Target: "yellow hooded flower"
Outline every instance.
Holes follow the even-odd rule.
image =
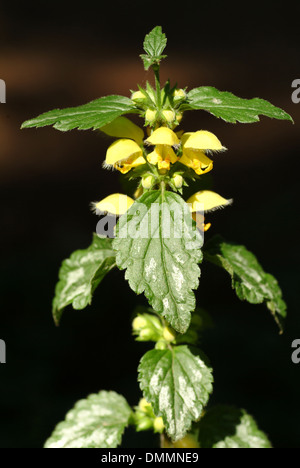
[[[120,116],[114,120],[110,123],[100,128],[100,130],[110,136],[120,138],[128,138],[136,141],[140,146],[143,142],[144,134],[143,130],[126,117]]]
[[[110,145],[107,151],[106,155],[105,164],[104,162],[105,167],[113,167],[119,170],[123,174],[127,173],[133,168],[146,163],[146,162],[142,155],[142,150],[140,146],[134,141],[130,139],[119,139]]]
[[[94,210],[98,213],[106,213],[114,215],[118,215],[120,216],[126,213],[131,206],[134,202],[134,200],[128,196],[123,194],[116,193],[108,196],[102,200],[97,203],[93,203]]]
[[[181,140],[183,152],[180,162],[190,168],[191,168],[199,175],[209,172],[213,167],[213,161],[205,155],[205,151],[209,152],[212,151],[222,151],[226,149],[221,143],[215,135],[210,132],[201,130],[201,131],[186,133],[182,136]]]
[[[190,197],[186,202],[191,205],[191,211],[194,212],[202,211],[206,212],[213,211],[217,209],[222,208],[232,203],[232,199],[226,199],[216,193],[212,191],[207,190],[203,190],[196,193]]]
[[[170,163],[174,164],[178,159],[172,147],[179,144],[179,140],[176,134],[170,129],[166,127],[160,127],[153,132],[145,141],[147,143],[155,146],[154,150],[148,154],[147,159],[151,164],[158,165],[158,169],[170,170]]]
[[[211,227],[211,223],[204,224],[204,216],[198,212],[204,212],[204,213],[216,210],[222,208],[231,204],[233,199],[226,199],[216,193],[212,191],[207,190],[203,190],[196,193],[187,200],[187,202],[190,206],[193,217],[197,224],[198,229],[202,231],[207,231]]]

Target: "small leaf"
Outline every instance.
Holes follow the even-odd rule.
[[[81,310],[91,303],[93,293],[106,274],[116,266],[115,261],[115,254],[111,247],[112,239],[106,238],[100,238],[94,233],[92,244],[86,249],[73,252],[69,259],[63,260],[59,273],[59,281],[56,286],[53,302],[53,316],[57,325],[65,307],[71,304],[75,310]]]
[[[33,119],[27,121],[22,124],[21,128],[30,128],[35,127],[37,128],[52,125],[56,129],[62,131],[67,131],[77,128],[80,130],[94,129],[99,129],[103,126],[108,124],[118,117],[124,114],[137,112],[134,103],[128,97],[114,95],[99,98],[84,105],[76,107],[63,109],[56,109],[45,113]]]
[[[162,416],[168,434],[173,441],[181,439],[191,427],[192,422],[199,419],[212,391],[212,369],[208,366],[206,357],[196,349],[185,346],[179,346],[171,349],[161,350],[155,349],[147,352],[141,360],[139,367],[139,378],[140,386],[147,401],[151,403],[156,416]]]
[[[185,101],[181,107],[181,110],[197,110],[202,109],[209,112],[218,118],[221,118],[227,122],[234,123],[238,122],[245,123],[250,123],[259,121],[259,115],[264,115],[271,118],[293,121],[292,117],[280,108],[276,107],[267,101],[259,98],[247,99],[243,99],[236,96],[229,92],[222,92],[213,87],[200,87],[191,90],[187,96],[187,102]]]
[[[167,42],[166,35],[162,31],[161,26],[156,26],[150,33],[146,35],[144,40],[143,47],[147,55],[143,54],[140,55],[144,63],[145,70],[148,70],[150,66],[160,63],[161,59],[168,57],[165,55],[161,55],[166,46]]]
[[[189,210],[188,206],[179,195],[171,192],[149,191],[142,195],[120,219],[116,231],[116,237],[113,242],[113,247],[117,252],[116,258],[117,266],[121,269],[127,269],[125,277],[129,282],[130,287],[138,294],[144,292],[154,310],[166,318],[173,328],[180,333],[185,333],[190,323],[191,313],[195,308],[195,297],[192,290],[198,287],[200,272],[198,264],[202,259],[201,247],[203,240],[196,227]]]
[[[272,448],[271,444],[266,435],[258,429],[257,425],[254,419],[244,410],[228,406],[217,406],[206,411],[203,417],[198,424],[198,439],[200,444],[200,448]]]
[[[238,297],[242,300],[246,300],[252,304],[256,304],[265,302],[275,319],[282,332],[284,319],[286,316],[286,305],[282,298],[282,293],[277,281],[272,275],[265,273],[255,256],[250,252],[244,246],[233,243],[226,242],[221,236],[216,236],[205,245],[204,255],[205,259],[225,269],[230,275],[232,279],[232,286],[235,290]]]
[[[52,434],[45,444],[45,448],[115,448],[120,444],[125,427],[128,425],[132,412],[124,397],[114,392],[101,391],[97,394],[91,394],[85,399],[78,401],[72,410],[67,413],[65,420],[57,425]]]

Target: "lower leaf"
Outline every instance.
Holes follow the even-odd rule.
[[[121,442],[122,435],[126,426],[128,425],[132,412],[124,397],[114,392],[101,391],[97,394],[90,394],[87,399],[81,400],[77,402],[72,410],[67,413],[65,420],[57,425],[51,436],[45,443],[45,448],[116,448]]]
[[[271,444],[267,437],[263,432],[259,430],[255,421],[245,410],[227,406],[218,406],[208,410],[198,424],[198,437],[200,448],[272,448]]]
[[[154,349],[146,353],[141,360],[139,367],[139,378],[140,386],[147,401],[151,403],[156,416],[162,416],[167,433],[173,441],[183,438],[186,433],[190,428],[193,421],[197,421],[199,419],[212,391],[212,381],[213,383],[212,371],[207,362],[207,358],[197,349],[186,346],[179,346],[171,349],[159,350]]]

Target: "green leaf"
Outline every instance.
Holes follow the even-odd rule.
[[[181,110],[197,110],[202,109],[209,112],[218,118],[221,118],[227,122],[234,123],[238,122],[245,123],[250,123],[259,121],[259,115],[264,115],[268,117],[283,120],[289,120],[293,122],[292,117],[284,111],[265,100],[257,98],[249,99],[243,99],[236,96],[229,92],[222,92],[213,87],[200,87],[191,90],[187,95],[187,102],[185,101],[181,107]]]
[[[188,206],[180,196],[172,192],[148,191],[142,195],[120,219],[116,231],[116,237],[113,242],[113,248],[117,251],[116,260],[117,266],[121,269],[127,269],[125,277],[129,282],[130,287],[138,294],[144,292],[154,310],[166,318],[173,328],[180,333],[185,333],[190,323],[191,313],[195,308],[195,297],[192,290],[198,288],[200,272],[198,264],[202,259],[201,248],[203,241],[191,216]]]
[[[145,69],[148,70],[150,66],[160,63],[161,59],[168,57],[165,55],[161,55],[166,46],[167,42],[166,35],[162,31],[161,26],[156,26],[150,33],[146,35],[144,40],[143,47],[146,53],[139,56],[143,59]]]
[[[124,397],[114,392],[101,391],[97,394],[91,394],[85,399],[78,401],[75,405],[73,409],[68,412],[64,421],[59,423],[54,430],[51,436],[45,443],[45,448],[115,448],[120,444],[125,427],[128,425],[132,412]]]
[[[92,244],[87,249],[74,251],[70,257],[63,261],[59,273],[59,281],[56,286],[53,302],[53,316],[57,325],[62,315],[64,308],[72,303],[74,309],[79,310],[84,309],[87,305],[91,303],[93,293],[106,274],[116,266],[115,261],[115,254],[112,248],[112,239],[106,238],[100,238],[94,233]]]
[[[190,428],[192,423],[200,418],[204,407],[207,403],[209,395],[212,391],[212,369],[208,366],[206,357],[196,349],[185,346],[179,346],[174,348],[165,350],[152,350],[147,352],[141,360],[139,367],[139,380],[141,388],[147,401],[151,403],[155,414],[162,417],[168,434],[174,442],[175,441],[182,438]]]
[[[255,421],[245,410],[227,406],[217,406],[206,411],[203,417],[198,424],[198,439],[200,444],[200,448],[272,448],[271,444],[267,437],[263,432],[259,430]]]
[[[124,114],[137,112],[134,103],[128,97],[113,95],[100,98],[83,105],[77,107],[62,109],[57,109],[44,113],[37,117],[27,121],[22,124],[21,128],[44,127],[52,124],[54,128],[61,131],[67,131],[77,128],[81,130],[94,129],[99,129],[103,126],[108,124],[118,117]]]
[[[252,304],[256,304],[265,302],[275,319],[282,332],[284,319],[286,316],[286,305],[282,298],[282,293],[277,281],[272,275],[265,273],[255,256],[242,245],[227,242],[220,236],[216,236],[205,245],[204,256],[205,259],[225,269],[230,275],[232,279],[232,286],[235,290],[238,297],[242,300],[246,300]]]

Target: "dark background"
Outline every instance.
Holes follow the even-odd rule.
[[[198,304],[210,310],[216,325],[205,337],[203,347],[214,367],[215,385],[211,402],[234,404],[246,408],[268,434],[275,447],[299,447],[299,401],[300,367],[291,363],[291,341],[300,337],[300,318],[298,304],[299,274],[298,234],[299,230],[299,128],[300,106],[291,102],[292,80],[300,78],[298,21],[299,7],[285,3],[284,9],[264,3],[206,3],[162,4],[85,2],[81,4],[53,1],[44,5],[34,2],[2,2],[0,8],[0,76],[7,84],[7,104],[0,104],[0,193],[2,226],[0,274],[1,294],[0,337],[7,343],[7,364],[0,367],[0,447],[41,447],[53,428],[78,399],[101,389],[113,389],[123,394],[131,404],[136,404],[140,396],[136,377],[139,358],[149,347],[134,341],[131,335],[131,315],[135,305],[146,303],[142,296],[136,298],[123,279],[123,272],[112,271],[97,290],[92,306],[81,312],[66,310],[60,328],[54,326],[51,315],[51,302],[60,262],[74,250],[88,246],[97,221],[89,208],[90,201],[99,200],[111,192],[122,191],[117,173],[105,172],[101,167],[110,139],[92,131],[61,133],[51,128],[19,130],[23,121],[53,108],[79,105],[106,94],[125,94],[153,77],[144,71],[140,57],[144,35],[159,23],[168,37],[167,60],[162,63],[161,77],[181,86],[211,85],[246,98],[263,97],[292,114],[296,124],[264,118],[254,125],[228,124],[203,112],[188,113],[181,124],[187,132],[205,128],[215,133],[229,150],[217,157],[213,173],[215,190],[224,196],[234,198],[234,206],[211,215],[212,227],[206,238],[220,231],[228,239],[243,243],[257,255],[264,268],[278,278],[289,307],[285,333],[281,337],[265,305],[252,306],[237,300],[226,274],[209,265],[202,265],[202,279],[197,295]],[[135,437],[129,430],[124,443],[132,447],[155,443],[155,437],[144,433]]]

